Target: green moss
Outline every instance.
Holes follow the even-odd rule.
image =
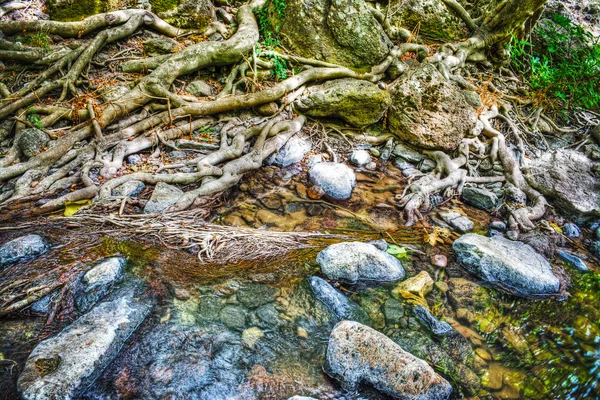
[[[152,7],[152,11],[156,13],[164,12],[166,11],[170,11],[174,9],[182,3],[182,0],[150,0],[150,3]]]
[[[58,21],[78,21],[84,19],[85,17],[104,12],[109,8],[108,0],[48,0],[48,12],[50,19]]]
[[[183,13],[176,16],[170,17],[164,17],[163,19],[170,24],[182,28],[190,28],[202,30],[206,28],[209,24],[211,20],[208,16],[202,14],[190,13],[192,14]]]

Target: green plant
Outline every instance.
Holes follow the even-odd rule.
[[[556,98],[562,100],[567,107],[582,107],[588,109],[598,106],[600,102],[600,41],[581,26],[559,14],[555,14],[548,23],[541,24],[537,29],[537,33],[544,44],[545,49],[540,49],[529,42],[514,37],[509,48],[512,65],[516,71],[526,76],[529,84],[535,90],[552,95]]]
[[[28,119],[31,123],[39,129],[43,129],[43,126],[40,118],[36,112],[35,108],[33,106],[29,106],[28,109],[29,112]]]
[[[30,46],[35,47],[43,48],[45,50],[50,50],[50,40],[49,36],[45,33],[41,32],[36,32],[32,33],[27,33],[23,35],[19,38],[23,43]]]

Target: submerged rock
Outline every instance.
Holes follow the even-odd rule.
[[[114,299],[100,304],[88,313],[82,316],[57,335],[43,341],[32,351],[18,380],[18,388],[25,400],[66,399],[78,398],[97,378],[118,353],[126,340],[137,328],[152,308],[149,302],[134,300],[134,289],[127,289]]]
[[[349,199],[356,184],[356,177],[354,171],[345,164],[329,162],[321,162],[312,166],[308,172],[310,182],[323,190],[325,194],[336,200],[344,200]]]
[[[596,164],[583,154],[573,150],[560,150],[544,153],[541,157],[531,160],[529,167],[531,172],[525,176],[529,184],[546,196],[560,209],[575,216],[586,218],[596,217],[600,215],[600,180],[594,171]]]
[[[159,213],[176,203],[183,194],[183,191],[176,187],[162,182],[159,182],[155,187],[151,197],[144,207],[144,213]]]
[[[404,278],[405,272],[401,262],[398,259],[370,244],[357,242],[344,242],[331,245],[326,248],[319,253],[316,260],[321,267],[322,272],[331,280],[341,281],[360,286],[367,286],[381,284],[395,281]]]
[[[49,246],[42,236],[33,234],[30,235],[22,236],[5,243],[0,248],[0,268],[4,268],[25,261],[32,259],[40,255],[45,253],[49,250]]]
[[[283,45],[294,53],[304,57],[308,57],[343,65],[353,68],[361,68],[378,64],[386,57],[393,45],[381,26],[371,13],[366,3],[362,0],[287,0],[283,21],[279,21],[276,16],[276,12],[272,12],[272,28],[274,32],[279,25],[279,32]]]
[[[369,384],[381,392],[398,399],[415,400],[440,400],[447,399],[453,390],[448,382],[434,371],[426,362],[405,351],[385,335],[371,328],[352,321],[342,321],[335,326],[330,336],[324,369],[327,374],[339,381],[346,390],[355,391],[362,384]]]
[[[510,241],[498,235],[490,238],[474,234],[466,234],[454,242],[452,246],[458,262],[470,272],[496,287],[515,295],[525,297],[547,297],[557,294],[560,289],[560,281],[553,273],[550,264],[530,246],[522,242]]]
[[[369,318],[365,312],[360,307],[360,306],[348,298],[338,290],[334,288],[324,280],[318,277],[313,276],[309,280],[310,285],[317,299],[323,303],[339,320],[348,320],[357,321],[363,323],[369,323]]]
[[[99,300],[107,294],[114,284],[122,280],[124,276],[124,268],[127,261],[121,257],[112,257],[102,260],[95,265],[82,277],[82,288],[80,292],[76,294],[75,298],[77,307],[80,312],[84,312],[88,310]]]
[[[285,145],[280,148],[278,152],[274,154],[269,158],[268,163],[284,168],[294,164],[302,160],[307,153],[312,149],[312,142],[305,138],[294,136],[287,141]]]
[[[364,127],[379,121],[391,103],[389,92],[380,89],[374,84],[367,81],[348,78],[327,81],[321,85],[310,86],[295,103],[295,108],[312,117],[334,117],[339,118],[356,127]]]
[[[445,79],[434,65],[425,63],[409,70],[388,87],[393,100],[388,112],[388,125],[390,130],[401,139],[409,143],[420,147],[450,151],[455,150],[463,138],[474,131],[478,122],[476,109],[467,102],[460,92],[460,88],[453,82]]]

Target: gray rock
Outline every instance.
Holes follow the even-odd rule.
[[[42,236],[31,234],[30,235],[22,236],[5,243],[0,248],[0,268],[4,268],[28,260],[32,259],[40,255],[46,253],[49,249],[49,245]]]
[[[435,168],[437,165],[438,164],[434,161],[428,158],[425,158],[422,162],[419,168],[422,172],[430,172],[435,169]]]
[[[131,165],[136,165],[142,162],[141,156],[137,154],[134,154],[127,157],[127,163]]]
[[[176,187],[165,183],[159,182],[156,186],[149,201],[146,204],[144,208],[144,213],[159,213],[176,203],[183,194],[183,191]]]
[[[300,111],[312,117],[334,117],[339,118],[356,127],[365,127],[379,121],[391,103],[389,92],[380,89],[374,84],[367,81],[349,78],[328,81],[322,84],[309,87],[294,103],[295,107]]]
[[[473,222],[466,217],[454,211],[441,211],[437,213],[445,222],[455,229],[463,233],[473,229],[474,227]]]
[[[363,284],[367,286],[391,282],[404,278],[405,272],[401,262],[398,259],[370,244],[357,242],[344,242],[331,245],[320,252],[317,256],[316,261],[321,267],[322,272],[331,280],[347,282],[351,284],[362,286]]]
[[[327,374],[339,381],[344,389],[350,391],[356,391],[361,384],[369,384],[379,391],[394,398],[409,400],[443,400],[448,398],[452,392],[452,388],[448,382],[434,371],[426,362],[405,351],[385,335],[371,328],[352,321],[342,321],[335,326],[330,336],[326,356],[326,362],[324,369]]]
[[[294,164],[302,160],[307,153],[312,149],[312,143],[309,139],[300,137],[296,135],[288,140],[285,145],[280,148],[278,152],[274,154],[269,158],[268,163],[284,168]]]
[[[459,333],[446,322],[440,321],[431,314],[425,307],[421,306],[415,306],[413,311],[418,320],[428,329],[436,336],[445,336],[450,335],[454,333]]]
[[[457,84],[445,78],[433,64],[425,63],[410,69],[388,87],[393,102],[388,111],[388,126],[391,131],[402,140],[416,146],[433,149],[439,149],[447,151],[455,150],[465,136],[474,132],[477,125],[478,118],[476,109],[470,105],[460,93],[460,89]]]
[[[577,270],[586,272],[590,270],[589,269],[582,259],[580,257],[576,256],[575,255],[562,250],[558,250],[557,253],[558,256],[565,261],[569,262],[572,266],[576,268]]]
[[[112,257],[100,261],[93,266],[82,278],[82,285],[81,289],[75,296],[77,308],[80,312],[85,312],[91,308],[94,304],[108,293],[113,286],[124,278],[124,268],[127,261],[121,257]]]
[[[406,169],[402,171],[402,175],[406,177],[418,176],[425,175],[418,169],[415,168],[411,169]]]
[[[414,165],[410,163],[404,159],[400,157],[397,157],[394,161],[394,165],[399,169],[403,171],[403,170],[412,169],[410,170],[416,169],[415,165]]]
[[[215,9],[211,0],[179,0],[175,1],[149,0],[153,12],[170,24],[182,28],[192,28],[202,32],[207,28],[210,22],[216,19]]]
[[[600,241],[595,241],[590,245],[589,250],[594,256],[600,259]]]
[[[385,252],[387,249],[389,245],[384,239],[380,239],[376,240],[368,241],[367,244],[370,244],[376,247],[378,250],[383,251]]]
[[[260,307],[256,311],[256,315],[261,321],[257,324],[264,328],[271,328],[285,326],[288,322],[283,318],[281,317],[279,312],[273,303],[269,303]]]
[[[77,399],[97,378],[118,353],[125,342],[141,323],[150,311],[152,305],[146,300],[136,301],[133,289],[128,289],[121,292],[115,299],[101,303],[88,313],[83,315],[57,335],[43,341],[30,354],[18,381],[18,388],[25,400]]]
[[[368,150],[356,150],[351,153],[350,160],[350,162],[354,165],[359,167],[364,166],[370,163],[371,161],[371,156]]]
[[[272,18],[272,31],[278,31],[284,46],[295,54],[300,56],[314,58],[354,68],[359,68],[379,64],[388,54],[393,45],[380,25],[370,12],[365,2],[360,0],[343,1],[339,0],[287,0],[283,22]]]
[[[183,159],[187,158],[187,153],[184,151],[172,151],[169,153],[169,157],[172,159],[176,160]]]
[[[329,162],[321,162],[312,166],[308,172],[310,182],[315,185],[323,189],[325,193],[332,198],[338,200],[344,200],[349,199],[356,184],[356,177],[354,171],[344,164]]]
[[[209,97],[214,94],[212,86],[207,83],[203,81],[198,80],[192,82],[187,86],[186,90],[193,95],[197,97]]]
[[[562,228],[563,232],[567,237],[572,238],[576,238],[580,237],[581,233],[580,229],[576,224],[572,223],[566,223]]]
[[[260,284],[248,284],[239,289],[236,293],[237,299],[245,306],[251,309],[253,309],[265,304],[275,301],[276,297],[280,294],[280,290],[278,288]]]
[[[454,242],[452,246],[458,262],[470,272],[494,286],[515,295],[525,297],[547,297],[557,294],[560,289],[560,281],[553,273],[550,264],[530,246],[521,242],[511,241],[499,236],[490,238],[474,234],[466,234]]]
[[[164,54],[168,54],[174,52],[178,46],[178,42],[173,39],[165,37],[161,37],[148,40],[142,43],[143,49],[146,54],[150,56],[156,56]]]
[[[600,215],[600,179],[594,172],[596,164],[583,154],[573,150],[560,150],[545,153],[540,157],[530,161],[530,173],[526,175],[528,183],[547,197],[558,208],[574,217],[592,218]]]
[[[506,234],[507,238],[514,241],[518,240],[519,234],[517,231],[513,230],[510,230],[506,232]]]
[[[499,200],[497,196],[492,192],[485,189],[469,186],[465,187],[462,193],[462,198],[466,203],[483,210],[489,210],[497,208],[499,204]]]
[[[247,311],[242,307],[234,305],[229,305],[221,309],[219,316],[220,321],[228,327],[232,329],[242,329],[246,326],[247,316]]]
[[[364,324],[369,324],[370,320],[365,311],[362,310],[359,305],[348,298],[338,290],[334,288],[324,280],[318,277],[313,276],[309,280],[310,285],[317,299],[324,304],[326,308],[330,310],[339,320],[350,320],[360,322]]]
[[[54,295],[55,294],[50,294],[45,296],[36,302],[31,306],[30,310],[35,313],[44,315],[49,313],[51,308],[52,303],[52,299]]]
[[[387,299],[383,306],[383,311],[385,319],[387,325],[392,327],[396,325],[401,326],[407,324],[404,322],[405,316],[405,312],[404,305],[395,299]]]
[[[409,162],[416,164],[420,163],[425,157],[422,153],[408,145],[403,143],[398,143],[394,148],[392,153],[397,156]]]
[[[134,181],[128,181],[119,186],[112,190],[112,195],[122,197],[136,197],[145,189],[146,185],[142,182],[133,180]]]
[[[499,236],[503,236],[503,233],[499,231],[494,229],[490,229],[488,233],[489,238],[490,237]]]
[[[489,229],[494,229],[500,231],[505,231],[507,228],[507,226],[505,222],[496,220],[497,221],[492,221],[489,226],[491,228]]]
[[[43,148],[49,143],[50,137],[44,132],[38,129],[34,128],[25,128],[19,137],[19,141],[18,145],[22,152],[26,157],[32,157],[40,153]]]

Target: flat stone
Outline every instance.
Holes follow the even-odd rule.
[[[452,388],[448,382],[434,371],[426,362],[405,351],[401,347],[386,336],[375,330],[359,323],[350,321],[342,321],[335,326],[330,336],[326,356],[325,372],[334,379],[338,380],[344,389],[351,392],[356,391],[361,384],[369,384],[379,391],[394,398],[416,400],[443,400],[449,398]]]
[[[128,181],[118,186],[112,190],[112,195],[120,197],[137,197],[144,190],[146,186],[143,182],[139,181],[131,180],[133,181]]]
[[[398,143],[394,148],[391,153],[409,162],[416,164],[424,160],[425,156],[419,151],[408,145],[404,143]]]
[[[456,332],[447,322],[443,322],[434,317],[425,307],[419,305],[419,306],[414,307],[413,311],[418,320],[436,336],[447,336],[452,334]]]
[[[183,194],[183,191],[176,187],[162,182],[159,182],[155,187],[151,197],[144,207],[144,213],[159,213],[176,203]]]
[[[357,321],[363,323],[369,323],[370,320],[365,311],[362,310],[359,305],[351,300],[324,280],[314,276],[309,279],[309,283],[317,299],[322,303],[340,320],[348,320]]]
[[[146,300],[136,301],[133,289],[128,289],[119,293],[118,297],[100,304],[79,318],[57,335],[43,341],[30,354],[18,381],[18,388],[25,400],[73,399],[79,397],[100,375],[118,353],[125,342],[141,323],[151,310],[151,304]]]
[[[308,139],[296,135],[288,140],[279,150],[278,152],[274,154],[268,159],[268,163],[284,168],[294,164],[302,160],[307,153],[312,149],[312,142]]]
[[[429,273],[425,271],[421,271],[420,273],[413,277],[409,278],[402,282],[398,284],[398,286],[392,290],[392,294],[395,298],[399,298],[403,297],[399,294],[402,290],[403,291],[411,293],[421,297],[424,297],[432,291],[434,282]]]
[[[498,197],[492,192],[485,189],[478,188],[476,187],[468,186],[464,188],[462,194],[462,198],[466,203],[474,206],[480,209],[486,210],[490,210],[498,207],[499,203]]]
[[[499,236],[490,238],[474,234],[466,234],[454,242],[452,246],[458,262],[470,272],[497,288],[518,296],[527,297],[546,297],[558,294],[560,287],[560,281],[553,273],[550,264],[530,246],[521,242],[511,241]]]
[[[82,279],[82,289],[76,293],[75,298],[77,307],[80,312],[84,312],[90,309],[94,304],[108,293],[112,286],[124,278],[124,270],[126,263],[126,259],[119,257],[112,257],[103,260],[95,264],[90,270],[86,272]]]
[[[197,80],[190,83],[186,88],[189,93],[197,97],[209,97],[214,94],[213,89],[211,85],[201,80]]]
[[[50,247],[43,237],[35,234],[29,234],[31,235],[22,236],[7,242],[0,246],[0,268],[4,268],[25,261],[32,259],[47,252]]]
[[[357,242],[344,242],[331,245],[320,252],[317,256],[316,261],[321,267],[322,273],[332,280],[345,282],[360,286],[367,286],[388,283],[404,278],[405,272],[401,262],[396,258],[370,244]]]
[[[245,329],[242,333],[242,339],[245,344],[252,348],[253,348],[260,339],[265,337],[265,334],[260,328],[256,327],[249,327],[251,328]]]
[[[394,161],[394,166],[402,171],[408,169],[416,169],[415,165],[412,164],[401,157],[397,157]]]
[[[312,166],[308,172],[310,182],[314,185],[320,188],[330,197],[337,200],[344,200],[349,199],[356,184],[356,177],[354,171],[345,164],[329,162],[321,162]]]
[[[463,233],[472,230],[474,227],[474,223],[466,217],[454,211],[441,211],[437,213],[441,218],[453,228]]]

